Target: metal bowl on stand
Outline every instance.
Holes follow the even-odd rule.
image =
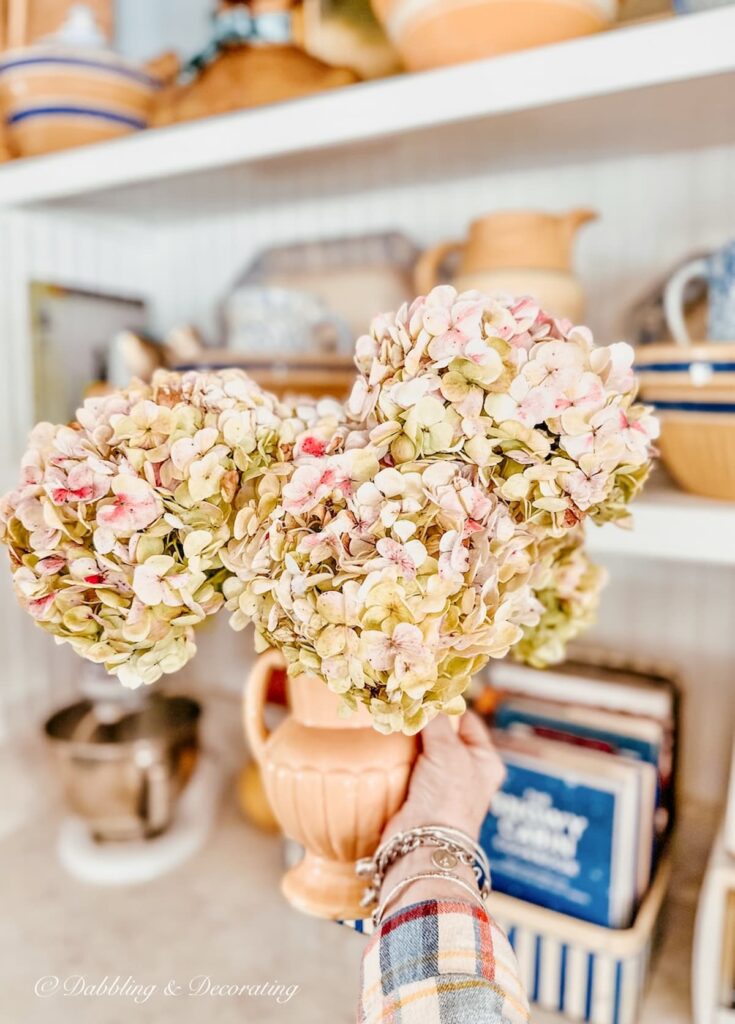
[[[45,723],[44,732],[58,763],[67,800],[71,810],[85,820],[94,838],[100,841],[117,841],[150,838],[164,832],[171,822],[178,797],[191,777],[198,758],[198,724],[202,706],[187,697],[154,695],[131,706],[122,702],[96,702],[85,700],[66,707],[53,714]]]

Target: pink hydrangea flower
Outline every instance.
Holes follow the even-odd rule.
[[[113,479],[111,487],[114,497],[113,501],[100,507],[97,514],[97,521],[101,527],[107,528],[118,535],[126,536],[150,526],[163,512],[161,499],[147,482],[136,477],[122,475]]]

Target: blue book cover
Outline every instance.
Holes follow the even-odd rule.
[[[519,741],[498,737],[498,747],[507,769],[507,778],[493,802],[482,829],[481,842],[490,860],[493,889],[603,926],[624,927],[630,922],[636,899],[636,873],[639,847],[638,834],[639,795],[636,765],[618,763],[616,759],[568,749],[558,743],[558,757],[534,756],[530,749],[535,740]]]
[[[531,731],[548,738],[586,741],[612,753],[649,763],[658,768],[661,756],[662,730],[657,723],[632,720],[626,721],[624,715],[615,716],[585,709],[575,709],[570,713],[562,704],[557,708],[539,703],[535,707],[531,701],[504,700],[494,712],[494,727],[503,730],[511,730],[515,726],[525,726]],[[636,727],[642,724],[651,728],[637,730],[642,734],[635,735]]]

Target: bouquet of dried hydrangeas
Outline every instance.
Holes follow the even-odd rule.
[[[262,391],[240,371],[155,375],[153,382],[85,403],[71,427],[38,426],[32,434],[19,487],[0,503],[0,538],[9,546],[15,586],[22,603],[44,628],[134,686],[181,667],[194,653],[193,627],[226,602],[235,629],[254,622],[258,645],[281,648],[292,673],[315,673],[352,708],[363,703],[381,731],[417,732],[437,712],[460,713],[469,678],[489,660],[511,653],[537,666],[561,658],[565,643],[591,621],[604,577],[583,551],[583,522],[626,521],[627,505],[648,475],[657,425],[648,408],[636,404],[629,346],[594,347],[589,331],[552,319],[529,300],[499,300],[442,286],[395,313],[378,317],[356,347],[358,377],[346,411],[329,400],[289,405]]]
[[[561,659],[565,644],[592,621],[605,575],[584,553],[581,521],[626,521],[628,503],[639,490],[649,470],[657,424],[647,408],[634,403],[633,351],[625,344],[595,349],[589,331],[552,319],[529,300],[499,300],[442,286],[396,313],[375,318],[370,334],[357,342],[358,379],[348,405],[351,431],[333,439],[329,450],[307,430],[291,463],[277,477],[266,472],[256,485],[257,497],[240,520],[221,558],[234,575],[223,587],[235,627],[254,621],[261,645],[281,648],[292,672],[314,672],[351,705],[366,704],[380,730],[418,731],[437,711],[460,712],[469,678],[491,658],[512,652],[535,666]]]
[[[14,585],[21,603],[42,627],[92,661],[101,663],[130,687],[150,682],[183,666],[194,655],[193,626],[222,607],[222,585],[227,575],[219,555],[230,538],[234,503],[249,482],[291,451],[294,436],[304,427],[297,414],[260,389],[239,370],[216,373],[157,373],[151,385],[136,383],[123,392],[87,400],[70,427],[40,423],[31,434],[19,486],[0,502],[0,538],[9,548]]]

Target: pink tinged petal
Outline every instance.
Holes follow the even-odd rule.
[[[97,521],[99,526],[108,528],[119,535],[128,535],[146,528],[150,525],[162,514],[163,508],[160,500],[153,490],[144,481],[134,478],[117,478],[114,486],[115,496],[111,503],[103,505],[97,510]],[[131,483],[125,483],[126,479]]]
[[[422,564],[426,556],[426,551],[422,543],[418,541],[410,542],[405,546],[389,538],[382,538],[376,545],[377,552],[388,561],[399,568],[403,576],[411,579],[415,578],[418,565]],[[420,557],[420,561],[414,560]]]
[[[95,473],[89,465],[81,464],[71,469],[68,475],[68,486],[76,499],[83,502],[97,500],[102,497],[108,492],[110,485],[110,480],[108,476]]]
[[[320,457],[324,455],[326,450],[326,443],[320,438],[315,435],[308,435],[300,440],[296,448],[297,457],[301,455],[305,455],[315,457]]]
[[[555,398],[552,391],[542,385],[532,389],[524,399],[518,405],[518,418],[525,426],[535,426],[553,415]]]
[[[28,611],[33,618],[39,621],[43,621],[47,619],[52,608],[54,600],[54,594],[50,594],[43,597],[31,600],[28,604]]]
[[[98,566],[95,558],[85,557],[75,559],[70,563],[69,570],[71,575],[77,579],[81,580],[90,575],[98,573]]]
[[[425,330],[430,334],[434,336],[440,335],[447,331],[450,326],[451,320],[449,309],[445,307],[437,306],[432,306],[425,309],[422,319],[422,324]]]
[[[563,448],[571,458],[577,460],[583,455],[592,451],[594,447],[594,434],[590,432],[586,434],[574,436],[562,436],[560,440]]]
[[[465,336],[454,328],[451,329],[433,340],[428,347],[429,357],[438,364],[445,365],[463,354],[466,340]]]
[[[288,484],[283,489],[283,505],[286,511],[296,514],[310,511],[320,501],[319,490],[327,482],[323,479],[326,475],[324,466],[320,463],[301,466],[297,468]]]
[[[510,307],[510,311],[516,320],[527,319],[533,322],[538,315],[539,311],[538,303],[530,297],[524,297]]]
[[[378,671],[389,671],[392,667],[395,658],[390,638],[381,632],[375,631],[364,631],[363,636],[363,641],[366,659],[373,668]]]
[[[35,571],[42,575],[52,575],[57,573],[66,565],[66,561],[62,556],[52,555],[38,561],[35,567]]]
[[[37,552],[46,551],[55,548],[61,536],[60,531],[51,529],[38,529],[30,532],[29,537],[30,547]]]
[[[394,629],[391,641],[391,645],[395,651],[407,658],[419,658],[425,653],[424,640],[421,630],[415,625],[408,623],[399,623]]]

